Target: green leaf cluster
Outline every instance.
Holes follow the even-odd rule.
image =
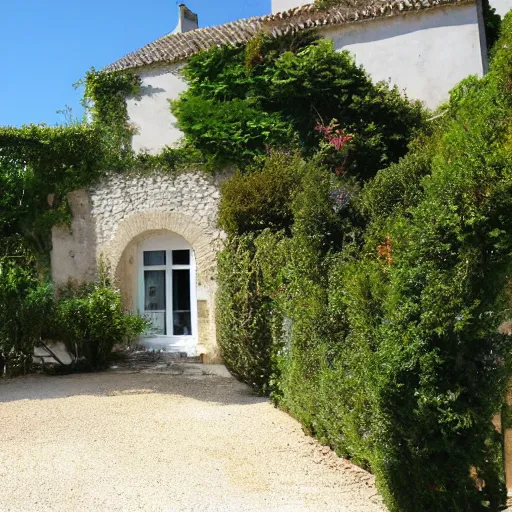
[[[87,72],[85,78],[79,83],[85,85],[83,103],[90,115],[93,125],[101,131],[104,139],[103,143],[109,147],[111,152],[128,152],[131,148],[131,139],[133,131],[128,123],[128,114],[126,101],[127,97],[135,97],[139,95],[141,90],[141,80],[139,76],[133,73],[128,73],[97,71],[94,68]]]
[[[31,366],[35,346],[38,342],[49,314],[52,310],[53,302],[53,292],[50,286],[41,284],[38,279],[33,265],[20,265],[16,258],[23,258],[30,263],[30,258],[22,250],[12,253],[10,257],[0,257],[0,377],[6,374],[13,375],[27,372]]]
[[[117,345],[121,346],[131,342],[149,328],[149,322],[144,317],[133,314],[127,314],[124,309],[120,292],[112,287],[111,283],[100,274],[99,280],[80,286],[70,287],[66,290],[61,290],[61,298],[56,302],[54,316],[54,335],[63,340],[69,353],[74,355],[79,361],[83,361],[91,370],[100,370],[105,368],[109,357],[113,349]]]
[[[185,136],[187,144],[198,149],[214,168],[233,164],[243,169],[249,168],[267,154],[268,148],[296,148],[305,156],[314,154],[318,150],[322,137],[316,129],[318,123],[328,125],[334,118],[346,132],[355,135],[348,159],[352,174],[362,177],[372,177],[385,163],[395,161],[405,154],[409,143],[424,120],[424,113],[420,104],[411,102],[401,96],[398,90],[383,83],[374,85],[366,72],[358,66],[347,52],[336,52],[331,41],[317,40],[314,32],[305,31],[298,35],[273,38],[263,35],[258,36],[246,46],[230,46],[216,47],[192,57],[184,71],[189,87],[179,100],[172,103],[172,109]]]
[[[0,238],[22,235],[38,256],[43,259],[47,257],[51,248],[50,243],[50,233],[52,225],[68,221],[70,217],[66,196],[68,192],[84,187],[93,182],[114,161],[105,150],[100,133],[92,127],[79,125],[60,127],[32,126],[17,128],[0,128],[0,183],[2,190],[0,197]]]

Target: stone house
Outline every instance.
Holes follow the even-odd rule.
[[[142,79],[142,95],[127,100],[130,123],[137,129],[133,139],[133,150],[156,154],[166,146],[178,144],[182,136],[169,109],[169,99],[176,99],[187,86],[180,73],[191,55],[215,45],[245,43],[262,31],[275,36],[308,28],[317,28],[321,36],[333,40],[336,50],[349,50],[375,80],[387,80],[405,90],[410,97],[422,100],[429,108],[435,108],[447,99],[449,90],[469,74],[483,75],[488,66],[481,0],[354,0],[349,0],[327,11],[321,11],[303,0],[272,0],[272,14],[232,22],[216,27],[198,28],[198,17],[184,5],[179,5],[179,24],[173,32],[127,55],[106,68],[110,72],[132,70]],[[216,226],[219,178],[210,178],[192,169],[176,177],[158,175],[142,177],[111,176],[89,190],[78,190],[69,195],[73,216],[72,227],[55,227],[53,233],[52,270],[55,283],[60,286],[70,279],[81,281],[93,278],[100,260],[106,263],[115,277],[128,309],[141,312],[151,318],[156,333],[140,341],[149,348],[186,352],[190,355],[203,355],[206,362],[219,361],[215,323],[215,283],[216,253],[222,245],[224,235]],[[511,0],[495,0],[505,10]]]

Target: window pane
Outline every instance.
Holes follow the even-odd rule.
[[[188,250],[180,250],[178,251],[173,251],[172,254],[173,261],[173,265],[189,265],[190,263],[190,251]]]
[[[166,334],[165,314],[166,308],[166,298],[165,271],[145,271],[144,276],[145,298],[144,296],[145,306],[145,313],[150,319],[157,334]]]
[[[192,335],[191,322],[191,312],[173,312],[174,334],[176,336],[187,336]]]
[[[184,270],[173,270],[172,279],[173,277],[173,331],[176,336],[192,335],[191,314],[190,270],[186,269]]]
[[[144,251],[144,266],[158,266],[166,264],[166,251]]]
[[[145,311],[165,311],[166,307],[165,294],[165,271],[144,271],[145,281]]]

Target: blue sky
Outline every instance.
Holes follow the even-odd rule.
[[[105,65],[173,30],[177,23],[178,2],[174,0],[63,0],[0,0],[0,58],[2,65],[0,84],[0,125],[19,125],[34,123],[56,124],[64,121],[63,116],[56,113],[67,105],[71,106],[76,117],[80,115],[80,92],[73,89],[72,84],[79,80],[92,65],[99,70]],[[214,25],[245,17],[270,13],[270,0],[186,0],[188,7],[199,15],[200,27]]]

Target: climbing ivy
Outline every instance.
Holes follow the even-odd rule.
[[[127,122],[129,118],[126,101],[127,97],[139,95],[141,90],[141,81],[139,76],[133,73],[128,73],[97,71],[93,68],[86,73],[85,78],[81,83],[85,86],[83,104],[91,115],[93,125],[101,129],[106,140],[105,142],[111,144],[113,150],[128,151],[131,147],[131,138],[134,132]]]
[[[0,243],[10,245],[5,239],[22,236],[44,268],[43,261],[47,262],[51,247],[50,232],[54,224],[68,221],[70,217],[66,196],[68,192],[89,185],[116,161],[105,150],[100,132],[92,126],[76,125],[64,127],[28,126],[20,128],[0,128],[0,187],[2,191],[0,198]]]
[[[102,177],[111,172],[135,173],[160,171],[165,172],[178,172],[193,165],[197,168],[201,166],[201,157],[193,148],[165,148],[157,155],[143,153],[135,155],[130,144],[134,131],[129,124],[126,99],[140,93],[141,84],[139,76],[129,73],[109,73],[92,69],[80,83],[84,86],[84,103],[88,118],[86,122],[53,127],[42,125],[30,125],[19,128],[11,127],[0,127],[0,245],[0,253],[9,253],[14,241],[23,240],[23,244],[31,250],[39,264],[39,268],[43,274],[49,273],[49,255],[51,248],[51,229],[56,224],[71,222],[71,215],[66,195],[73,190],[89,187]]]

